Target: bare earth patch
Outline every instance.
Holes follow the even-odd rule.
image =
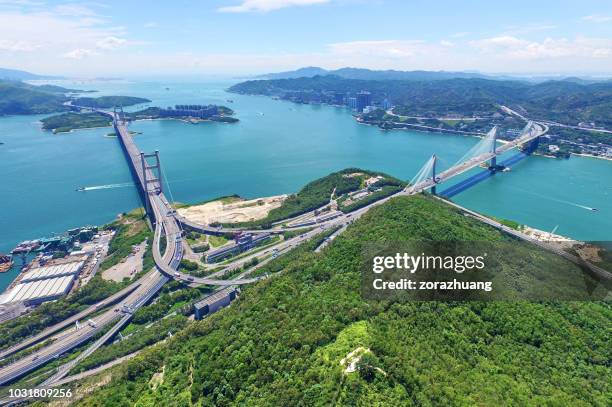
[[[143,259],[146,247],[146,240],[139,245],[136,246],[130,255],[122,262],[102,272],[102,278],[106,280],[111,280],[119,282],[123,280],[126,277],[131,278],[142,270],[143,266]]]
[[[208,224],[216,222],[221,223],[236,223],[257,220],[265,218],[271,210],[280,207],[287,195],[275,196],[250,200],[240,200],[229,202],[223,200],[219,200],[185,208],[178,209],[178,214],[194,222],[201,224]]]

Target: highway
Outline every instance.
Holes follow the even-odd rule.
[[[0,369],[0,385],[3,385],[56,358],[85,342],[101,331],[108,325],[123,317],[125,307],[138,307],[142,300],[159,289],[160,275],[156,270],[152,270],[140,279],[137,287],[114,307],[81,323],[78,329],[74,326],[58,336],[56,340],[32,353]]]
[[[111,296],[64,320],[44,330],[38,334],[0,352],[0,359],[4,359],[4,358],[29,347],[49,337],[55,333],[78,321],[82,320],[89,315],[114,303],[124,297],[137,288],[140,284],[140,279],[132,284]]]

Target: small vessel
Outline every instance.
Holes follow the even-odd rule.
[[[591,211],[598,211],[598,208],[590,208]]]
[[[171,89],[168,87],[166,87],[165,90],[168,91]]]
[[[501,171],[504,172],[509,172],[511,171],[511,167],[506,167]]]
[[[85,191],[85,187],[79,187],[74,190],[80,192],[82,191]]]
[[[230,99],[225,100],[229,103],[233,103],[235,102],[231,99]]]
[[[12,258],[10,256],[6,255],[0,254],[0,273],[2,273],[6,272],[10,269],[13,264]]]

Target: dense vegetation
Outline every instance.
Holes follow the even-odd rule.
[[[73,100],[72,103],[77,106],[96,108],[111,108],[115,106],[130,106],[138,104],[148,103],[152,101],[145,98],[126,96],[103,96],[94,98],[88,97],[80,97]]]
[[[58,115],[51,116],[41,120],[44,130],[51,130],[55,133],[66,132],[76,129],[102,127],[110,126],[112,123],[111,119],[106,115],[99,113],[78,113],[69,112]]]
[[[81,362],[71,370],[71,374],[76,374],[102,365],[156,343],[179,331],[187,325],[187,317],[180,315],[176,315],[161,320],[130,335],[121,340],[110,345],[99,349]]]
[[[386,178],[380,182],[380,186],[390,185],[399,186],[404,185],[401,181],[385,174],[354,168],[349,168],[325,176],[309,183],[301,189],[298,193],[291,195],[284,201],[280,207],[271,210],[266,218],[256,221],[239,224],[244,225],[269,227],[272,223],[299,215],[319,208],[330,202],[331,194],[335,190],[335,197],[352,192],[364,187],[364,178],[374,176],[382,175]],[[360,176],[348,176],[355,173],[360,173]]]
[[[111,406],[203,405],[208,406],[250,405],[375,405],[382,406],[413,405],[610,405],[612,370],[609,361],[610,338],[608,330],[612,309],[608,303],[586,302],[539,303],[535,302],[377,302],[364,300],[360,294],[360,264],[366,243],[420,239],[494,241],[508,240],[501,233],[425,196],[396,198],[368,212],[318,255],[301,247],[264,267],[268,269],[282,268],[284,272],[245,290],[237,302],[207,319],[190,325],[165,343],[143,353],[120,367],[111,382],[80,401],[80,405]],[[577,271],[575,267],[549,253],[534,258],[524,243],[516,242],[516,251],[499,259],[516,282],[516,291],[538,289],[546,283],[531,274],[549,266],[548,278]],[[356,349],[364,354],[354,373],[345,373],[341,360]]]
[[[464,116],[476,116],[491,115],[498,111],[498,104],[509,105],[527,114],[530,118],[555,120],[563,123],[576,124],[580,122],[595,122],[599,125],[612,127],[612,82],[588,83],[584,84],[571,81],[551,81],[535,84],[516,81],[482,79],[478,78],[417,81],[411,80],[371,80],[347,79],[332,75],[303,78],[249,81],[232,86],[230,90],[238,93],[272,95],[284,97],[299,91],[301,100],[306,99],[309,93],[319,98],[322,92],[338,92],[355,94],[363,90],[371,91],[373,100],[391,99],[397,107],[394,111],[399,114],[421,116],[441,116],[453,114]]]
[[[157,107],[149,107],[140,111],[132,112],[127,112],[126,116],[132,120],[154,119],[167,118],[169,117],[161,115],[161,108]],[[219,122],[230,123],[234,123],[240,121],[236,117],[231,117],[234,113],[233,109],[223,106],[218,106],[219,115],[213,116],[207,119],[207,120]],[[173,116],[173,118],[180,119],[188,119],[188,117],[177,116]]]
[[[0,115],[29,114],[35,114],[50,113],[68,109],[63,105],[69,98],[64,94],[71,90],[53,86],[35,86],[20,82],[0,80]]]

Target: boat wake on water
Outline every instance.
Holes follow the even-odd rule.
[[[522,191],[541,198],[565,204],[576,207],[595,212],[598,211],[598,208],[591,207],[584,205],[565,200],[554,198],[544,195],[529,191],[522,189],[521,188]]]
[[[111,184],[95,186],[84,187],[80,187],[76,188],[76,192],[80,192],[108,189],[119,188],[135,186],[134,185],[133,183],[119,183],[117,184]]]

